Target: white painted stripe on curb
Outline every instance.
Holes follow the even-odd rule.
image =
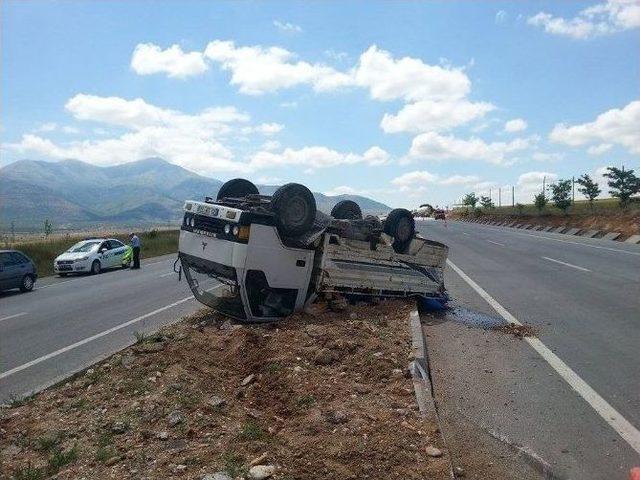
[[[537,338],[531,337],[524,337],[524,339],[571,387],[640,455],[640,431],[627,420],[555,354]],[[470,286],[500,315],[510,324],[522,325],[518,320],[474,281],[452,262],[447,258],[447,264]]]
[[[544,256],[540,258],[542,258],[549,261],[566,266],[583,271],[588,272],[592,272],[589,269],[575,265],[558,260],[548,257]]]
[[[28,313],[26,312],[22,312],[20,313],[19,313],[0,318],[0,322],[14,318],[15,318],[26,315]]]
[[[490,240],[487,240],[487,242],[503,247],[505,246],[504,244]]]
[[[37,358],[7,371],[0,373],[0,380],[38,364],[57,356],[86,344],[92,341],[110,334],[152,316],[176,306],[194,298],[193,296],[190,296],[165,306],[116,326],[67,346],[45,355]]]

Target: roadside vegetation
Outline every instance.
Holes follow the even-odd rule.
[[[5,238],[0,248],[8,248],[20,250],[26,254],[36,263],[39,277],[53,275],[53,262],[56,257],[76,243],[88,237],[88,235],[66,235],[62,237],[55,237],[48,235],[39,241],[11,242]],[[147,258],[177,252],[179,230],[152,230],[144,232],[137,232],[142,244],[141,253],[141,258]],[[126,244],[129,244],[128,232],[120,232],[118,233],[101,233],[100,237],[115,238]]]

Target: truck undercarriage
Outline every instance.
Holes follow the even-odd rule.
[[[205,202],[187,201],[179,244],[179,260],[190,287],[198,300],[223,314],[244,322],[268,322],[280,319],[302,309],[319,297],[339,294],[349,297],[414,297],[447,299],[442,274],[448,250],[446,246],[415,235],[413,219],[406,210],[398,209],[391,212],[383,223],[376,217],[363,218],[354,202],[335,206],[331,217],[316,211],[313,197],[306,187],[296,184],[285,185],[272,197],[261,196],[243,186],[230,197],[207,198]]]

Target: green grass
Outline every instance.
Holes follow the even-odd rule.
[[[18,242],[13,244],[7,243],[2,248],[10,248],[22,251],[36,263],[39,277],[53,275],[53,262],[55,258],[76,243],[84,239],[88,235],[69,235],[61,238],[56,237],[35,242]],[[141,258],[147,258],[177,252],[179,232],[178,230],[153,230],[145,232],[138,233],[142,244],[141,253]],[[127,233],[110,233],[102,236],[119,239],[127,245],[129,241]]]
[[[577,200],[567,211],[567,215],[599,215],[625,212],[619,205],[619,200],[615,198],[604,198],[594,200],[593,210],[587,200]],[[500,215],[520,215],[519,210],[515,207],[509,205],[490,209],[480,208],[483,214]],[[542,211],[542,215],[562,216],[563,212],[554,206],[551,201]],[[522,215],[527,216],[537,216],[540,214],[532,202],[531,204],[523,204]],[[629,204],[626,211],[633,212],[640,210],[640,203],[637,199]],[[466,210],[462,207],[456,210]]]
[[[239,438],[243,440],[254,441],[263,439],[267,436],[260,426],[253,422],[249,421],[243,425],[239,435]]]

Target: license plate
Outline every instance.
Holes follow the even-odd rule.
[[[60,270],[72,270],[72,266],[70,265],[59,265],[58,268]]]

